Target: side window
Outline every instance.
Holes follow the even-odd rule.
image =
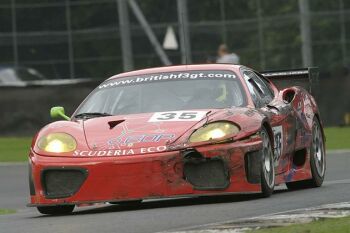
[[[255,106],[259,108],[263,106],[263,103],[261,99],[261,93],[258,92],[261,92],[258,87],[255,83],[251,78],[249,75],[250,72],[246,71],[243,72],[243,77],[246,83],[251,96],[255,105]]]
[[[249,75],[259,88],[261,91],[263,100],[266,104],[272,101],[273,97],[274,97],[273,94],[272,90],[270,89],[268,83],[264,80],[262,79],[254,73],[252,72],[250,72],[250,75]]]
[[[272,98],[274,98],[274,92],[271,86],[270,85],[270,84],[265,78],[260,76],[256,74],[256,75],[258,78],[260,80],[264,83],[267,89],[269,94],[271,97]]]

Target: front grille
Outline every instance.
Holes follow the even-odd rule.
[[[45,193],[46,198],[62,198],[69,197],[73,195],[78,191],[85,180],[87,176],[87,170],[75,168],[74,169],[70,168],[52,168],[42,171],[42,183]]]

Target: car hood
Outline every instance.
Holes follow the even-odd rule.
[[[232,122],[238,126],[241,130],[234,136],[233,140],[241,140],[259,131],[266,116],[258,110],[248,107],[235,107],[224,109],[215,109],[195,110],[171,112],[172,116],[159,112],[118,116],[98,117],[84,120],[76,119],[72,121],[59,121],[46,125],[43,129],[39,131],[35,138],[39,139],[48,134],[58,132],[64,132],[73,136],[77,142],[77,146],[76,151],[62,154],[62,156],[108,156],[127,155],[146,154],[172,150],[176,150],[190,146],[200,146],[200,144],[193,145],[187,141],[193,131],[203,126],[203,124],[219,121],[228,121]],[[56,154],[45,152],[38,148],[37,141],[32,148],[39,154],[47,156],[59,156]],[[195,118],[192,117],[195,112]],[[204,145],[209,142],[203,142]]]
[[[238,125],[241,130],[235,137],[237,139],[246,137],[256,132],[260,129],[264,116],[258,111],[252,108],[241,107],[226,109],[210,109],[200,110],[178,111],[172,112],[173,118],[169,119],[169,113],[149,113],[118,116],[112,116],[95,118],[83,121],[83,127],[88,147],[92,150],[100,151],[109,150],[127,150],[132,149],[134,154],[139,153],[143,154],[163,151],[169,148],[166,146],[182,145],[186,144],[191,133],[196,129],[200,127],[206,122],[208,123],[218,121],[230,121]],[[188,119],[195,112],[196,117]]]
[[[156,113],[134,114],[130,115],[101,117],[89,119],[83,122],[83,127],[87,143],[90,149],[99,151],[108,150],[120,150],[137,149],[141,150],[141,153],[147,153],[147,149],[150,148],[149,152],[154,152],[154,150],[165,150],[167,144],[169,144],[175,141],[200,121],[203,120],[208,112],[213,113],[213,110],[202,110],[198,111],[186,111],[170,112],[173,113],[177,113],[178,116],[185,112],[194,112],[198,114],[194,120],[188,119],[168,119],[170,115],[165,115],[157,119],[157,116],[163,113]],[[164,116],[166,120],[158,120],[160,119],[164,119]]]

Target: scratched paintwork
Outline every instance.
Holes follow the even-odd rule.
[[[73,204],[142,199],[164,197],[234,193],[261,192],[260,184],[252,184],[247,181],[245,162],[245,153],[261,150],[262,145],[261,139],[258,133],[264,123],[268,127],[273,147],[278,145],[272,132],[272,127],[281,126],[283,135],[281,139],[282,147],[281,155],[276,162],[276,185],[288,182],[307,179],[311,178],[309,148],[311,144],[312,121],[315,117],[319,117],[316,103],[313,97],[304,89],[297,87],[288,88],[296,93],[292,102],[288,105],[283,99],[283,95],[286,90],[279,90],[270,82],[275,96],[271,104],[273,108],[256,109],[245,85],[248,101],[247,106],[224,109],[200,109],[208,112],[206,117],[196,122],[148,122],[153,113],[137,114],[133,115],[104,117],[86,120],[58,121],[43,127],[34,138],[29,155],[35,190],[35,194],[30,197],[30,204],[34,206],[46,205]],[[206,158],[221,157],[227,165],[230,178],[230,184],[225,190],[196,190],[184,179],[183,168],[184,163],[181,151],[188,148],[194,148]],[[88,170],[88,176],[78,192],[71,197],[58,199],[47,199],[44,194],[41,178],[41,171],[49,167],[79,167]],[[120,156],[74,157],[72,152],[58,155],[41,151],[36,144],[36,139],[53,132],[65,132],[73,136],[77,142],[77,150],[81,151],[138,149],[164,146],[165,150],[160,152],[148,151],[144,153],[135,152],[131,155]],[[237,135],[230,135],[224,143],[190,143],[188,139],[192,132],[209,122],[226,121],[233,122],[241,129]],[[111,78],[124,77],[128,75],[137,75],[149,73],[179,71],[184,70],[202,70],[217,69],[234,71],[243,82],[240,72],[241,66],[223,65],[194,65],[159,68],[133,72],[119,75]],[[297,167],[292,163],[294,150],[306,148],[307,153],[304,165]],[[116,125],[110,128],[109,121],[121,121]]]

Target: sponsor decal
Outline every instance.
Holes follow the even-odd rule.
[[[111,156],[130,155],[134,155],[135,153],[133,149],[124,149],[122,150],[110,150],[92,151],[87,151],[83,150],[83,151],[78,150],[74,151],[73,156],[88,157],[94,157],[107,156]]]
[[[146,143],[159,142],[164,140],[168,141],[173,139],[175,138],[175,134],[171,134],[162,133],[158,134],[149,134],[129,135],[122,135],[115,138],[113,138],[107,141],[108,146],[110,147],[114,147],[114,146],[118,147],[123,146],[130,146],[130,147],[137,143]]]
[[[281,125],[272,128],[274,136],[274,148],[275,160],[275,164],[278,164],[278,161],[282,154],[283,148],[283,130]]]
[[[152,122],[171,121],[199,121],[205,117],[206,113],[206,111],[174,111],[170,112],[157,112],[152,115],[148,122]]]
[[[100,85],[97,89],[102,89],[114,87],[118,86],[122,86],[133,85],[142,83],[157,82],[169,81],[176,80],[186,80],[209,79],[236,79],[236,75],[232,72],[228,71],[193,71],[189,72],[179,72],[165,73],[149,74],[145,75],[114,79],[106,82]]]
[[[300,117],[302,123],[307,127],[312,127],[314,113],[313,115],[312,103],[311,100],[308,95],[304,94],[303,94],[301,99],[299,101],[297,107],[297,112]]]
[[[147,147],[136,149],[130,149],[110,150],[88,151],[89,150],[77,150],[73,152],[73,156],[78,157],[106,157],[123,156],[141,154],[154,153],[166,151],[167,147],[165,146],[158,146],[154,147]]]
[[[165,151],[168,148],[165,146],[160,146],[156,147],[153,147],[141,148],[140,151],[141,154],[148,153],[152,153]]]

